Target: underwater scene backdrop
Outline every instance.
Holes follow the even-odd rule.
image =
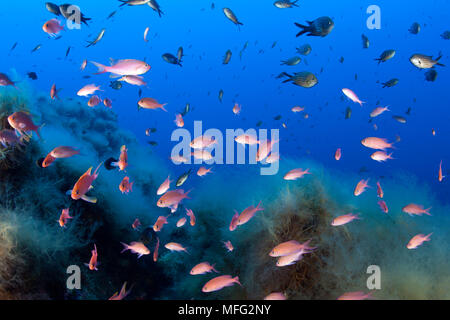
[[[447,0],[372,1],[174,0],[77,0],[74,5],[33,0],[0,2],[0,17],[3,23],[0,66],[0,299],[450,299],[449,181],[445,176],[450,169],[449,86],[450,4]],[[182,154],[172,152],[188,133]],[[230,137],[226,130],[253,129]],[[237,150],[246,150],[244,162],[239,164]],[[195,121],[203,130],[194,134]],[[214,161],[221,156],[235,161]],[[263,167],[274,169],[263,175]]]

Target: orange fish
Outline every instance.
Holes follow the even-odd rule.
[[[130,184],[129,177],[125,176],[119,185],[119,189],[122,193],[123,194],[129,194],[127,193],[132,192],[132,187],[134,182],[131,182]]]
[[[350,214],[340,216],[334,219],[332,223],[330,224],[333,226],[341,226],[351,222],[352,221],[356,219],[360,219],[358,215],[355,215],[350,213]]]
[[[208,262],[202,262],[193,267],[190,272],[191,275],[202,275],[207,273],[214,272],[218,273],[218,271],[213,267],[216,265],[210,265],[210,263]]]
[[[188,196],[187,196],[190,191],[184,193],[184,190],[180,189],[176,189],[178,190],[174,190],[166,192],[157,202],[157,206],[163,208],[170,208],[172,213],[176,211],[180,202],[184,199],[189,198]]]
[[[124,171],[127,166],[128,168],[128,157],[127,152],[128,150],[125,145],[123,145],[120,150],[121,154],[120,152],[119,161],[117,162],[112,162],[111,165],[113,166],[117,166],[119,169],[119,171]]]
[[[378,203],[381,209],[384,213],[388,213],[389,212],[386,202],[382,200],[381,200],[379,201],[378,202]]]
[[[239,217],[239,213],[235,210],[235,213],[233,217],[232,218],[229,228],[230,231],[234,231],[237,227],[237,222]]]
[[[208,169],[204,167],[200,167],[197,172],[197,175],[201,177],[206,175],[207,174],[212,172],[210,167],[210,169]]]
[[[410,249],[415,249],[421,245],[426,241],[431,241],[430,236],[433,234],[431,233],[427,235],[421,234],[419,234],[415,236],[411,239],[407,245],[407,248]]]
[[[341,159],[341,148],[338,148],[335,153],[335,160],[338,161]]]
[[[444,175],[443,177],[442,168],[442,160],[441,160],[439,168],[438,178],[439,182],[442,182],[445,177]]]
[[[97,262],[98,256],[98,254],[97,249],[95,243],[94,246],[94,250],[91,251],[92,255],[89,264],[84,264],[89,267],[89,269],[93,271],[94,270],[98,271],[97,265],[98,267],[98,260]]]
[[[223,242],[225,247],[228,251],[228,252],[232,252],[234,249],[234,248],[230,240],[229,240],[225,242]]]
[[[382,199],[384,197],[384,193],[382,188],[379,182],[377,182],[377,193],[378,197]]]
[[[50,152],[44,159],[42,162],[42,167],[45,168],[49,166],[54,162],[55,158],[51,156]]]
[[[59,90],[56,89],[56,85],[54,83],[51,88],[50,95],[50,96],[52,100],[56,98],[58,98],[58,96],[57,95]]]
[[[233,108],[232,110],[235,115],[236,115],[240,114],[241,108],[241,106],[240,105],[236,103]]]
[[[161,216],[160,215],[157,219],[157,220],[153,226],[153,230],[156,232],[160,232],[162,229],[164,225],[164,224],[168,224],[167,217]]]
[[[141,225],[141,223],[139,219],[137,218],[136,218],[132,225],[132,228],[135,230],[139,230],[139,229]]]
[[[311,174],[308,169],[304,170],[300,168],[298,169],[294,169],[290,171],[284,176],[284,180],[290,180],[288,181],[295,180],[302,178],[304,175]]]
[[[59,219],[59,225],[64,228],[68,221],[68,219],[73,219],[73,217],[69,215],[69,208],[65,208],[67,209],[63,209]]]
[[[277,245],[270,251],[269,256],[274,257],[280,257],[289,256],[294,254],[300,251],[304,251],[306,253],[307,251],[315,249],[315,247],[309,247],[309,244],[311,240],[309,240],[303,243],[302,244],[295,240],[290,240]]]
[[[91,173],[92,169],[92,167],[89,168],[86,173],[83,174],[76,183],[74,187],[70,192],[71,192],[71,196],[73,200],[77,200],[82,199],[88,202],[94,203],[98,202],[96,198],[86,196],[86,193],[92,188],[92,184],[94,181],[98,176],[98,171],[102,163],[100,163],[98,167],[96,169],[93,174]]]
[[[22,135],[22,134],[27,132],[32,131],[36,132],[37,136],[41,138],[38,131],[40,127],[34,124],[29,114],[25,112],[21,111],[19,111],[12,114],[8,117],[8,122],[12,128],[16,130]]]
[[[157,238],[157,243],[156,243],[153,255],[153,261],[156,262],[157,262],[158,258],[158,254],[159,246],[160,242],[158,236]]]
[[[196,222],[196,218],[192,210],[186,208],[186,215],[190,217],[190,224],[191,226],[195,226]]]
[[[244,209],[237,219],[237,224],[238,226],[242,225],[246,223],[259,211],[263,211],[265,209],[260,206],[261,204],[261,200],[256,207],[252,206],[248,207],[249,208]]]
[[[175,122],[176,126],[182,128],[180,127],[184,127],[184,122],[183,118],[181,114],[176,114],[176,118],[174,122]]]
[[[42,28],[44,32],[50,35],[51,37],[55,37],[58,33],[64,29],[64,28],[57,19],[56,20],[55,18],[48,21],[44,24]]]
[[[187,249],[180,244],[178,243],[172,242],[165,244],[165,248],[166,248],[171,251],[181,252],[182,251],[188,253]]]
[[[185,217],[180,218],[177,222],[176,225],[178,228],[179,228],[185,225],[185,224],[187,220]]]
[[[104,107],[111,108],[112,108],[112,100],[108,98],[105,98],[103,101],[104,105],[106,106]]]
[[[299,106],[296,106],[292,108],[291,111],[295,113],[296,113],[300,112],[304,110],[304,108]]]
[[[127,291],[126,292],[126,288],[127,282],[125,282],[122,287],[119,294],[117,291],[113,296],[108,299],[110,300],[123,300],[131,291],[131,289]]]
[[[372,298],[372,294],[370,292],[366,294],[364,292],[360,291],[358,292],[349,292],[345,293],[339,297],[338,298],[337,300],[363,300],[367,299]]]
[[[80,154],[80,151],[69,146],[61,146],[53,149],[50,153],[50,155],[54,158],[67,158]]]
[[[368,183],[369,179],[366,180],[362,179],[357,185],[355,188],[354,192],[354,196],[358,196],[365,192],[366,188],[370,187],[368,185]]]
[[[278,140],[272,141],[268,140],[266,141],[260,142],[259,147],[257,151],[256,157],[256,161],[258,162],[262,161],[267,158],[272,151],[274,145],[279,142]]]
[[[242,286],[240,282],[239,281],[239,277],[234,277],[234,278],[230,275],[223,275],[217,277],[210,280],[203,286],[202,291],[203,292],[212,292],[220,290],[226,287],[232,286],[236,283]]]
[[[411,216],[416,215],[420,216],[423,214],[425,214],[430,216],[432,215],[428,212],[431,208],[426,209],[425,210],[423,206],[415,204],[410,204],[402,208],[402,211],[410,215]]]
[[[379,150],[383,150],[383,151],[389,148],[393,148],[393,143],[390,143],[385,139],[380,138],[376,137],[370,137],[363,139],[361,142],[362,145],[368,148],[373,149]]]
[[[94,95],[89,99],[88,104],[89,107],[94,107],[98,105],[102,102],[100,98],[96,95]]]
[[[138,259],[144,255],[146,255],[150,254],[150,250],[141,242],[131,242],[130,245],[123,243],[121,244],[125,247],[124,248],[121,252],[122,253],[128,250],[129,250],[133,253],[138,254]]]
[[[163,107],[167,105],[167,103],[161,104],[156,100],[152,98],[142,98],[142,99],[138,101],[138,110],[142,109],[140,108],[149,109],[157,109],[159,108],[166,112],[168,111]]]
[[[170,183],[172,182],[170,179],[170,174],[165,181],[161,184],[157,191],[157,195],[162,195],[168,191],[170,187]]]
[[[265,297],[264,300],[285,300],[287,299],[285,295],[281,292],[273,292]]]

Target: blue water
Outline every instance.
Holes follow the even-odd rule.
[[[94,83],[101,86],[100,97],[113,99],[112,112],[118,115],[119,128],[131,131],[144,148],[153,150],[152,155],[170,167],[172,179],[187,170],[188,166],[174,167],[168,159],[175,143],[169,140],[175,128],[175,116],[189,103],[192,109],[185,117],[185,128],[192,132],[194,120],[202,121],[204,129],[256,128],[256,122],[262,121],[261,128],[280,129],[280,159],[309,161],[336,175],[352,177],[354,183],[363,178],[371,178],[372,188],[381,176],[393,184],[399,174],[409,176],[430,192],[442,206],[449,205],[449,181],[438,182],[439,161],[443,161],[444,176],[450,169],[450,130],[448,126],[450,98],[448,87],[450,79],[449,41],[439,37],[448,27],[450,3],[444,0],[422,1],[322,1],[302,0],[297,8],[277,9],[271,0],[238,0],[214,1],[215,9],[210,8],[212,1],[159,0],[164,15],[160,18],[148,5],[118,8],[119,2],[102,0],[94,1],[80,0],[76,2],[86,16],[92,18],[88,26],[82,24],[80,30],[63,30],[59,40],[51,39],[42,29],[43,24],[54,17],[45,7],[45,1],[26,0],[18,2],[4,1],[0,4],[0,18],[4,27],[2,32],[0,70],[11,75],[14,69],[18,78],[11,80],[29,83],[37,93],[48,95],[53,82],[61,90],[59,95],[62,100],[71,98],[81,101],[84,109],[87,99],[76,97],[76,92],[86,84]],[[152,68],[144,77],[149,86],[142,88],[144,97],[152,97],[166,104],[167,113],[161,110],[137,110],[138,87],[124,83],[122,89],[116,91],[109,87],[109,74],[91,75],[97,70],[90,62],[84,71],[79,71],[83,59],[108,64],[109,58],[146,60]],[[379,164],[370,158],[371,151],[359,143],[364,137],[375,136],[395,141],[397,134],[401,139],[392,151],[394,159]],[[301,36],[294,37],[299,30],[294,24],[316,19],[321,16],[330,16],[335,24],[334,30],[325,38]],[[417,69],[409,61],[410,56],[417,53],[438,57],[441,51],[443,67],[435,66],[438,76],[435,82],[425,81],[425,71]],[[310,89],[302,88],[275,78],[283,71],[290,73],[308,71],[317,75],[320,84]],[[281,66],[280,62],[296,55],[296,48],[304,44],[312,45],[312,53],[296,66]],[[368,30],[366,23],[368,6],[376,4],[381,8],[381,30]],[[181,45],[184,49],[183,67],[168,64],[160,57],[167,52],[175,54]],[[244,25],[239,28],[223,16],[222,7],[230,7]],[[361,107],[343,96],[341,88],[350,88],[366,103]],[[379,65],[375,60],[385,49],[396,49],[396,56],[391,60]],[[391,110],[369,123],[369,114],[375,107],[389,105]],[[225,175],[247,169],[231,166],[215,166],[214,170]],[[94,46],[85,49],[86,40],[93,40],[102,28],[106,29],[104,38]],[[382,88],[381,83],[394,78],[401,80],[394,88]],[[309,118],[291,112],[291,107],[304,106]],[[414,35],[407,31],[416,20],[421,26],[420,34]],[[230,63],[223,66],[222,61],[227,49],[233,53]],[[370,39],[370,49],[362,49],[362,33]],[[341,161],[334,161],[334,152],[339,146],[343,153]],[[392,119],[393,114],[404,116],[408,123],[402,124]],[[236,102],[243,106],[238,117],[231,111]],[[155,127],[159,130],[149,138],[145,134],[145,129]],[[227,188],[226,181],[215,179],[216,188]],[[26,72],[37,72],[38,80],[27,79]],[[352,108],[352,119],[344,119],[347,106]],[[149,27],[148,42],[143,41],[145,27]],[[218,95],[221,88],[224,92],[223,102],[219,102]],[[35,53],[29,53],[39,43],[43,47]],[[115,9],[116,15],[108,21],[107,16]],[[239,53],[247,41],[248,45],[240,58]],[[150,140],[158,142],[158,146],[148,146]],[[68,46],[72,48],[67,59],[65,55]],[[18,46],[9,54],[10,49],[16,41]],[[290,168],[282,166],[281,176]],[[276,115],[282,115],[281,120],[273,120]],[[404,114],[410,107],[411,115]],[[41,131],[45,139],[45,126]]]

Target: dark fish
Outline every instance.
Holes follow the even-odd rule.
[[[120,0],[118,1],[123,3],[118,7],[126,6],[124,5],[133,6],[144,5],[148,3],[150,1],[148,0]]]
[[[419,23],[415,22],[416,23],[413,23],[409,30],[410,33],[416,35],[420,32],[421,28]]]
[[[368,49],[370,45],[370,43],[368,37],[363,34],[362,35],[363,48],[365,49]]]
[[[223,64],[225,65],[229,63],[231,59],[232,55],[232,52],[229,50],[228,49],[223,60]]]
[[[351,118],[352,113],[352,109],[349,107],[348,106],[345,112],[345,118],[346,120]]]
[[[87,40],[88,44],[86,47],[87,48],[96,44],[102,39],[105,33],[105,29],[102,29],[98,35],[97,36],[95,40],[90,42],[88,41]]]
[[[184,117],[190,110],[190,105],[188,102],[185,107],[183,112],[181,112],[182,117]]]
[[[277,41],[273,42],[273,43],[271,47],[272,49],[275,48],[276,44],[277,46]]]
[[[376,62],[377,60],[379,65],[381,62],[385,62],[391,59],[395,56],[396,52],[395,50],[385,50],[381,55],[379,58],[374,59]]]
[[[410,58],[410,62],[415,66],[420,69],[428,69],[432,68],[436,65],[444,67],[446,65],[439,63],[439,60],[443,57],[441,53],[434,61],[432,57],[433,56],[428,56],[420,54],[415,54]]]
[[[37,80],[38,78],[37,74],[34,72],[28,72],[27,74],[29,78],[31,78],[33,80]]]
[[[399,80],[400,79],[395,78],[393,79],[392,79],[384,83],[382,83],[383,87],[384,88],[388,87],[392,87],[398,84]]]
[[[114,81],[110,82],[110,87],[116,90],[120,90],[122,87],[122,82],[120,81]]]
[[[237,25],[239,29],[240,24],[241,25],[243,25],[243,23],[242,23],[238,20],[236,16],[232,10],[228,8],[223,8],[223,11],[226,17],[236,25]]]
[[[73,21],[76,23],[81,22],[79,23],[83,23],[88,26],[87,21],[91,20],[91,18],[89,18],[85,17],[83,13],[81,12],[77,6],[69,4],[64,4],[59,6],[60,12],[66,19],[74,20],[74,16],[79,17],[80,17],[80,21]]]
[[[46,5],[46,9],[51,13],[56,15],[57,16],[61,15],[60,9],[59,6],[50,2],[48,2],[44,5]]]
[[[450,31],[446,31],[441,34],[441,38],[445,40],[450,40]]]
[[[313,87],[318,84],[318,80],[316,76],[310,72],[305,71],[303,72],[296,73],[292,76],[286,73],[286,75],[290,78],[282,82],[285,83],[290,82],[290,81],[294,84],[305,88],[309,88]]]
[[[274,6],[281,9],[286,8],[298,7],[298,5],[296,3],[299,1],[297,0],[296,0],[292,2],[288,0],[281,0],[283,1],[278,1],[274,2]]]
[[[71,49],[71,47],[70,45],[67,49],[67,50],[65,55],[66,59],[69,54]]]
[[[151,0],[146,4],[149,6],[155,11],[158,13],[158,14],[160,18],[163,13],[164,15],[164,13],[160,8],[159,4],[155,1],[157,0]]]
[[[215,5],[213,2],[211,5],[211,9],[214,10],[215,9]]]
[[[155,141],[148,141],[148,144],[152,146],[156,146],[159,144]]]
[[[40,44],[38,44],[31,52],[31,53],[35,52],[40,49],[42,45]]]
[[[403,116],[398,116],[394,115],[392,118],[400,123],[405,124],[407,122],[406,118],[402,117]]]
[[[300,63],[301,62],[301,58],[296,56],[294,57],[293,57],[287,60],[281,61],[281,65],[295,66],[296,65]]]
[[[184,58],[184,52],[183,47],[179,47],[178,51],[177,52],[177,56],[178,60],[181,64],[182,61],[183,56]]]
[[[162,55],[163,60],[167,62],[168,63],[176,65],[182,66],[182,65],[178,58],[173,55],[169,53],[166,53]]]
[[[19,42],[15,42],[13,46],[11,47],[10,52],[10,53],[17,47],[18,43]]]
[[[425,73],[425,79],[428,81],[433,82],[437,79],[437,75],[438,75],[437,71],[433,69],[431,69]]]
[[[343,63],[344,61],[344,57],[341,57],[339,60],[340,63]]]
[[[405,113],[406,115],[410,115],[412,110],[412,109],[410,106]]]
[[[142,89],[139,89],[138,94],[139,97],[143,96],[142,95]]]
[[[274,120],[279,120],[283,117],[280,115],[278,115],[274,117]]]
[[[224,93],[225,92],[221,89],[219,92],[219,99],[221,103],[223,98]]]
[[[296,36],[297,37],[298,37],[308,32],[307,36],[317,36],[324,37],[328,35],[333,29],[334,27],[334,23],[331,18],[324,16],[326,17],[321,17],[313,21],[307,21],[308,25],[308,26],[303,25],[298,23],[295,23],[296,26],[302,29]]]
[[[108,19],[112,18],[116,13],[118,11],[114,11],[110,13],[107,18]]]
[[[310,54],[312,50],[312,47],[308,44],[306,44],[296,49],[299,54],[306,56]]]
[[[183,174],[177,179],[176,183],[176,187],[180,187],[181,186],[185,183],[192,171],[192,169],[189,169],[188,171]]]
[[[81,78],[85,79],[89,79],[92,77],[90,75],[86,75]]]
[[[260,127],[262,125],[262,121],[258,121],[256,124],[256,127]]]

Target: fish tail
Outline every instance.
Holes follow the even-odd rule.
[[[107,67],[106,66],[96,62],[92,61],[89,62],[93,64],[98,68],[98,72],[94,74],[96,75],[101,74],[108,72],[106,70]]]
[[[169,103],[164,103],[161,107],[161,109],[165,111],[165,112],[169,112],[163,107],[165,106]]]
[[[309,27],[306,26],[298,23],[295,23],[296,26],[300,28],[302,28],[302,30],[298,33],[297,33],[296,37],[298,37],[308,32],[309,32]]]
[[[122,251],[120,252],[122,253],[130,249],[129,247],[130,246],[125,243],[121,242],[121,243],[124,247]]]
[[[239,278],[237,275],[234,279],[233,277],[233,281],[238,284],[242,287],[242,285],[239,280]]]

